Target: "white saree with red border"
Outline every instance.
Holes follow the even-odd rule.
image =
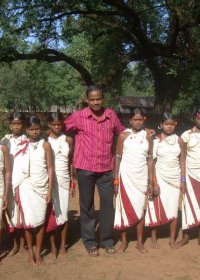
[[[122,230],[132,226],[136,224],[140,221],[144,214],[144,209],[145,203],[148,178],[148,173],[147,160],[149,147],[149,143],[146,137],[146,131],[143,130],[137,133],[133,133],[129,128],[126,132],[130,132],[129,136],[126,138],[123,144],[123,152],[121,161],[120,166],[119,175],[120,181],[118,194],[116,198],[116,204],[114,226],[115,229]]]

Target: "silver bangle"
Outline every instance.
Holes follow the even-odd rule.
[[[114,156],[117,158],[121,158],[123,157],[117,154]]]

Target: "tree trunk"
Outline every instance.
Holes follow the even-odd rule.
[[[152,74],[154,82],[155,96],[155,111],[158,113],[162,113],[165,111],[171,112],[174,101],[176,100],[179,94],[180,90],[181,83],[180,82],[181,80],[179,75],[175,73],[170,74],[170,67],[166,65],[159,65],[154,63],[152,64],[147,64]]]

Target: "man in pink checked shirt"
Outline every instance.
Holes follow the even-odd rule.
[[[93,85],[88,88],[86,93],[87,97],[88,107],[74,113],[65,121],[66,127],[66,132],[76,131],[75,140],[74,167],[76,168],[79,188],[80,200],[80,213],[81,233],[83,242],[90,256],[98,256],[98,243],[96,239],[95,228],[95,222],[94,195],[95,185],[97,185],[100,199],[100,213],[99,217],[100,231],[100,245],[104,248],[107,253],[112,254],[116,253],[112,234],[113,228],[114,211],[113,206],[113,172],[114,156],[112,150],[113,143],[115,135],[119,135],[124,129],[117,116],[114,111],[103,107],[103,102],[104,98],[102,90],[100,87]]]

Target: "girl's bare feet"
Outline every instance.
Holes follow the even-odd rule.
[[[121,241],[120,248],[119,246],[118,252],[123,253],[124,253],[128,246],[128,242],[126,241]]]
[[[66,255],[67,251],[65,247],[66,246],[62,247],[64,246],[61,246],[59,251],[59,255],[60,254],[64,256]]]
[[[188,235],[184,235],[182,239],[182,241],[181,239],[178,243],[177,241],[177,245],[179,248],[189,243],[189,236]],[[200,245],[199,242],[198,244]]]
[[[160,249],[160,246],[158,242],[156,241],[158,240],[151,240],[151,244],[152,242],[151,247],[151,248],[156,249]]]
[[[179,242],[175,242],[172,238],[169,243],[169,245],[171,249],[171,250],[175,250],[180,248],[179,244],[177,243]]]
[[[35,257],[35,261],[36,265],[40,266],[45,264],[40,254],[36,254]]]
[[[34,266],[36,265],[35,260],[34,252],[32,251],[30,252],[29,250],[29,254],[28,263],[29,265]]]
[[[8,257],[11,257],[18,253],[19,249],[19,247],[18,246],[14,246],[10,252],[9,251]]]
[[[23,246],[24,247],[20,246],[19,250],[20,254],[25,255],[23,254],[27,254],[27,249]]]
[[[136,248],[138,249],[140,253],[144,254],[148,252],[145,248],[143,244],[141,243],[143,242],[137,242]]]
[[[199,231],[198,244],[199,246],[200,244],[200,229]],[[188,243],[189,241],[189,235],[188,237]]]
[[[156,231],[157,233],[156,229],[152,229],[151,236],[151,248],[155,249],[159,249],[160,247],[157,241],[157,238]]]
[[[58,251],[56,247],[52,248],[51,249],[51,253],[54,260],[56,260],[58,255]]]

